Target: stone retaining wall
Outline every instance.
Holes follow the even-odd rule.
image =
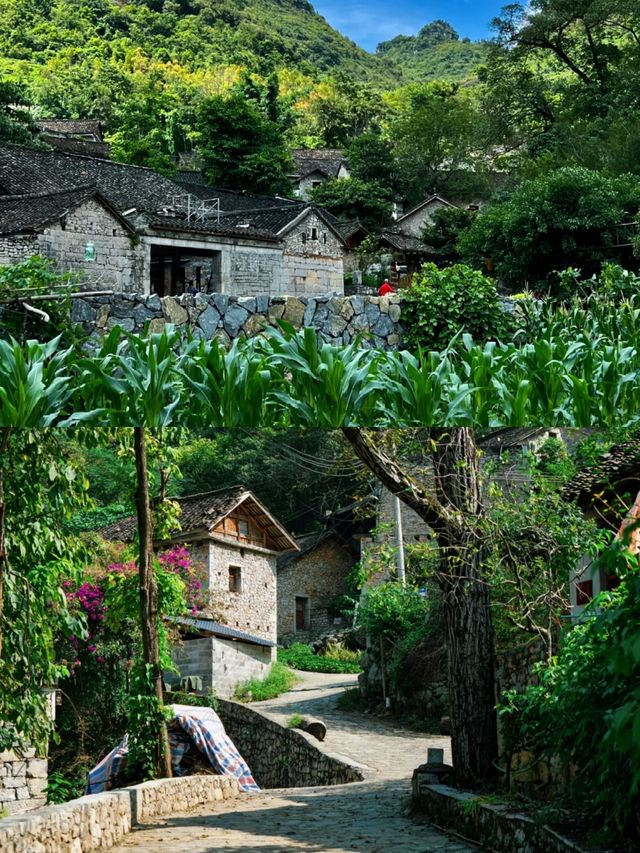
[[[240,793],[236,780],[219,776],[204,775],[154,781],[115,791],[87,796],[59,805],[38,809],[20,816],[0,820],[0,852],[5,853],[83,853],[107,849],[119,843],[135,824],[157,816],[191,809],[203,804],[238,797]]]
[[[436,825],[450,829],[481,844],[482,848],[507,853],[539,853],[543,851],[547,853],[582,853],[581,848],[551,829],[509,806],[486,801],[480,796],[443,785],[431,784],[416,785],[416,777],[414,773],[413,801],[415,809],[426,814]]]
[[[44,805],[46,798],[44,792],[47,782],[48,762],[46,758],[37,758],[34,749],[27,749],[20,755],[10,750],[0,752],[0,810],[4,809],[9,814],[16,814],[29,809]]]
[[[342,297],[331,294],[310,297],[269,296],[235,297],[224,294],[187,294],[177,297],[124,293],[108,296],[73,298],[71,320],[82,325],[86,333],[104,336],[116,325],[130,332],[142,332],[147,322],[152,332],[161,331],[167,323],[190,329],[195,336],[204,339],[219,338],[227,343],[236,338],[254,336],[269,326],[276,326],[279,319],[284,319],[296,328],[315,327],[325,341],[336,344],[350,343],[359,334],[368,334],[371,347],[396,350],[401,344],[402,334],[400,297],[396,294],[387,297],[361,296]]]
[[[361,781],[364,777],[362,769],[321,750],[316,739],[302,731],[286,728],[253,708],[236,702],[221,700],[217,712],[221,718],[228,734],[249,766],[258,785],[263,788],[305,787],[331,785]]]

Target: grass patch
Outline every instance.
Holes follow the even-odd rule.
[[[287,727],[292,728],[299,728],[301,723],[302,723],[304,718],[299,714],[294,714],[288,718],[286,723]]]
[[[263,679],[251,679],[237,686],[234,693],[234,697],[244,702],[268,700],[286,692],[299,680],[291,669],[280,661],[276,661],[272,666],[267,676]]]
[[[278,660],[283,663],[295,669],[306,671],[332,673],[357,673],[361,671],[361,653],[349,650],[337,644],[330,645],[326,654],[322,656],[315,654],[311,646],[300,643],[295,643],[287,648],[278,651]]]

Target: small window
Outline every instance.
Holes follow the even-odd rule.
[[[317,240],[318,238],[318,232],[317,228],[313,227],[311,229],[311,234],[310,239],[313,240]]]
[[[327,240],[327,233],[325,232],[323,232],[322,239],[323,244],[325,244],[326,246]]]
[[[62,215],[60,218],[59,222],[61,230],[66,230],[66,215]]]
[[[590,580],[576,583],[576,606],[582,606],[586,605],[593,599],[593,582]]]
[[[229,591],[239,593],[241,592],[241,571],[240,567],[230,566],[229,569]]]
[[[239,519],[238,522],[238,526],[239,536],[242,538],[249,539],[249,524],[247,520]]]
[[[300,236],[301,237],[301,241],[304,245],[305,244],[307,240],[307,236],[306,232],[302,232]]]
[[[321,185],[322,182],[317,180],[315,180],[311,182],[312,189],[316,189],[317,187]]]
[[[310,623],[310,616],[309,597],[295,597],[296,627],[296,631],[305,631],[309,629]]]

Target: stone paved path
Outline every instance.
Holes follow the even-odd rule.
[[[426,824],[416,823],[404,815],[409,803],[411,773],[416,766],[426,760],[428,746],[445,747],[445,759],[450,761],[448,737],[420,735],[398,726],[392,721],[355,712],[340,711],[335,706],[337,697],[347,688],[355,686],[355,676],[303,673],[301,682],[290,692],[267,702],[255,703],[251,706],[284,723],[294,712],[320,717],[327,725],[327,737],[321,746],[329,752],[345,756],[365,767],[366,781],[349,785],[315,788],[270,790],[198,809],[190,813],[158,819],[133,832],[114,853],[214,853],[218,851],[257,851],[261,853],[399,853],[467,853],[478,848]]]

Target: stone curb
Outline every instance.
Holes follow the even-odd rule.
[[[427,815],[435,825],[445,830],[450,829],[469,839],[480,843],[483,848],[504,853],[588,853],[580,847],[548,827],[539,824],[526,815],[507,805],[485,802],[476,794],[459,790],[445,785],[419,783],[414,773],[413,792],[413,803],[416,810]]]

